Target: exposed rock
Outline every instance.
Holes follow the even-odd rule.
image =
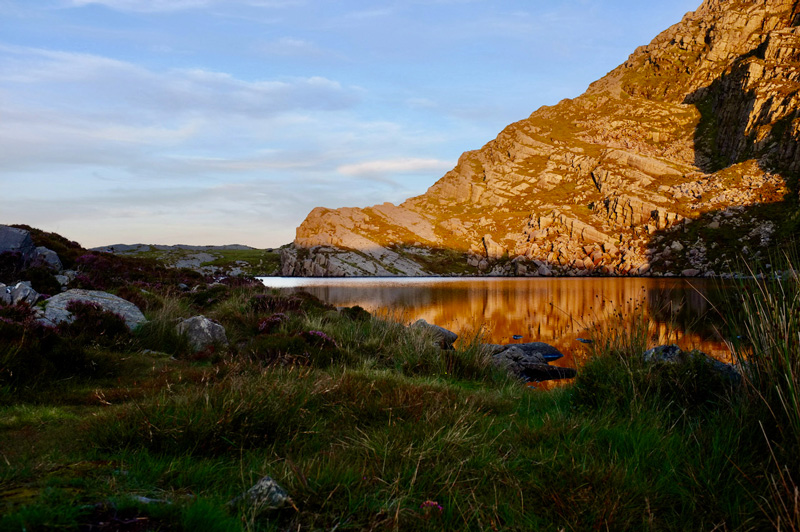
[[[409,326],[412,328],[422,328],[430,332],[437,344],[443,349],[452,349],[454,344],[458,337],[459,336],[455,333],[439,326],[429,323],[423,319],[420,319]]]
[[[67,285],[77,277],[77,272],[73,270],[64,270],[58,275],[53,276],[59,283],[64,290]]]
[[[799,9],[792,1],[734,2],[706,0],[698,9],[636,51],[622,65],[591,86],[584,95],[539,109],[526,119],[509,126],[483,148],[462,154],[457,165],[424,193],[397,206],[387,204],[361,209],[314,209],[298,229],[294,250],[284,254],[283,275],[419,275],[433,272],[508,275],[673,275],[690,268],[700,273],[729,270],[739,252],[713,246],[715,236],[688,230],[688,225],[709,213],[735,213],[729,223],[704,220],[703,227],[714,228],[717,223],[741,239],[750,256],[764,251],[777,229],[794,227],[790,210],[797,210],[797,197],[791,198],[786,179],[800,171],[800,67],[800,30],[795,25]],[[787,202],[771,214],[745,209],[753,204]]]
[[[12,304],[12,297],[10,293],[11,288],[0,282],[0,304],[8,305]]]
[[[56,271],[61,271],[63,267],[61,261],[56,252],[53,251],[45,247],[40,246],[35,249],[35,255],[32,261],[31,265],[36,266],[44,266]]]
[[[288,507],[294,507],[291,497],[288,494],[277,482],[268,476],[264,476],[253,486],[244,493],[231,500],[228,504],[232,506],[245,505],[252,514],[257,515],[260,513],[272,510],[276,510]]]
[[[214,344],[227,345],[226,331],[222,325],[204,316],[200,315],[181,321],[177,326],[178,333],[187,335],[189,341],[194,350],[199,351]]]
[[[130,302],[107,292],[78,289],[72,289],[47,299],[44,303],[44,310],[39,319],[43,323],[54,326],[64,322],[71,323],[74,319],[72,313],[65,308],[73,301],[77,301],[96,304],[106,311],[120,315],[125,321],[128,328],[132,330],[146,322],[146,318],[138,307]]]
[[[36,247],[28,231],[4,225],[0,225],[0,253],[10,253],[19,254],[21,260],[26,263],[33,259],[36,253]]]
[[[694,360],[699,360],[703,363],[709,365],[714,372],[718,374],[726,380],[734,384],[739,384],[741,381],[741,375],[734,366],[719,361],[698,350],[688,351],[684,351],[678,346],[674,344],[658,346],[650,349],[642,354],[644,361],[650,363],[673,364],[681,364],[688,363]]]
[[[62,267],[61,261],[55,252],[45,247],[36,247],[33,241],[29,231],[4,225],[0,225],[0,254],[5,253],[10,253],[17,257],[19,261],[19,267],[24,268],[34,266],[42,266],[50,268],[56,271],[60,271]]]
[[[29,305],[35,305],[41,296],[37,291],[32,288],[31,283],[27,282],[19,282],[10,290],[11,304],[17,304],[23,302]]]
[[[515,344],[504,346],[493,355],[493,360],[496,365],[506,368],[512,374],[529,382],[571,378],[576,375],[576,370],[569,368],[563,368],[548,365],[547,360],[553,360],[563,357],[562,353],[548,344],[540,342],[535,343]],[[497,346],[488,346],[492,351],[497,350]]]

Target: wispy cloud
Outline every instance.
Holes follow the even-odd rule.
[[[336,170],[341,174],[360,177],[378,177],[390,174],[429,173],[440,172],[448,170],[453,167],[453,162],[435,159],[409,158],[400,158],[402,159],[379,160],[367,161],[339,166]]]
[[[246,80],[229,73],[200,69],[158,70],[98,55],[0,45],[0,160],[0,188],[14,191],[2,213],[8,223],[24,222],[66,232],[89,245],[142,239],[134,235],[150,232],[156,220],[171,232],[155,232],[161,241],[224,243],[223,233],[234,231],[243,242],[259,245],[275,245],[288,242],[306,213],[318,205],[364,205],[399,200],[425,189],[438,172],[453,165],[437,159],[379,158],[389,152],[404,154],[426,147],[430,139],[398,123],[360,119],[356,111],[366,92],[321,76]],[[417,185],[393,177],[428,172]],[[88,219],[91,235],[84,238]]]

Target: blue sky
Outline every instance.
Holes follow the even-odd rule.
[[[294,239],[294,231],[313,207],[365,206],[386,201],[397,202],[423,192],[455,164],[462,151],[480,148],[510,123],[526,117],[538,107],[581,94],[590,83],[623,62],[632,51],[697,7],[701,0],[555,0],[549,1],[423,0],[0,0],[0,189],[3,197],[0,223],[23,223],[62,234],[87,246],[117,243],[212,244],[241,243],[259,247],[279,246]]]

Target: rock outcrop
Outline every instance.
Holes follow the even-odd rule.
[[[5,255],[17,262],[19,268],[36,267],[45,267],[57,271],[62,270],[62,264],[58,256],[54,251],[42,246],[37,247],[34,243],[29,231],[22,229],[4,225],[0,225],[0,255]]]
[[[130,331],[146,322],[146,318],[138,307],[132,303],[115,295],[106,292],[78,289],[72,289],[47,299],[44,303],[44,308],[38,321],[51,326],[55,326],[63,322],[71,322],[75,319],[67,308],[70,303],[74,301],[96,304],[104,310],[120,315],[124,320]]]
[[[528,118],[509,126],[483,148],[463,154],[456,166],[423,194],[396,206],[389,203],[368,208],[314,209],[298,229],[293,247],[283,251],[282,274],[315,276],[468,274],[523,275],[715,275],[732,269],[736,256],[757,257],[776,241],[800,228],[796,177],[800,171],[800,27],[800,3],[786,0],[706,0],[698,9],[636,51],[623,64],[594,84],[580,97],[537,110]]]

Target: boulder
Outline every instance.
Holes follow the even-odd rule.
[[[573,378],[576,374],[575,369],[550,366],[546,361],[553,360],[563,357],[562,353],[548,344],[539,342],[520,344],[511,344],[493,354],[493,362],[497,365],[505,368],[512,374],[529,382],[551,380],[567,378]],[[498,346],[488,346],[492,350],[496,350]]]
[[[18,253],[22,261],[26,263],[33,259],[36,253],[36,247],[28,231],[4,225],[0,225],[0,253]]]
[[[57,253],[45,247],[40,246],[35,249],[35,255],[32,260],[31,265],[36,266],[43,266],[56,271],[61,271],[63,267],[59,257],[58,257]]]
[[[674,344],[670,345],[664,345],[655,347],[644,352],[642,356],[645,362],[659,364],[684,364],[699,359],[704,363],[709,365],[714,372],[718,374],[724,379],[734,384],[739,384],[741,381],[741,375],[734,366],[721,362],[698,350],[688,351],[683,350],[678,346]]]
[[[24,302],[31,306],[36,304],[40,297],[40,295],[37,291],[33,289],[30,282],[18,282],[10,291],[11,303],[15,305],[19,303]]]
[[[78,301],[97,304],[104,310],[120,315],[124,320],[129,329],[133,330],[138,326],[146,322],[146,318],[138,307],[132,303],[119,297],[106,292],[78,289],[72,289],[45,300],[44,310],[38,321],[48,325],[55,326],[63,322],[71,322],[75,317],[65,308],[73,301]]]
[[[423,319],[419,319],[410,326],[413,328],[422,328],[431,332],[437,344],[443,349],[451,349],[458,336],[457,334],[444,328],[429,323]]]
[[[227,345],[228,343],[225,329],[222,325],[204,316],[200,315],[189,318],[182,321],[177,325],[177,330],[179,334],[185,334],[194,350],[199,351],[209,346],[216,344]]]
[[[12,304],[12,298],[10,292],[11,288],[0,282],[0,304],[8,305]]]
[[[230,506],[238,506],[242,505],[247,507],[248,511],[255,515],[271,510],[276,510],[288,507],[294,507],[294,503],[288,494],[275,480],[268,476],[264,476],[257,483],[244,493],[231,500],[228,504]]]

